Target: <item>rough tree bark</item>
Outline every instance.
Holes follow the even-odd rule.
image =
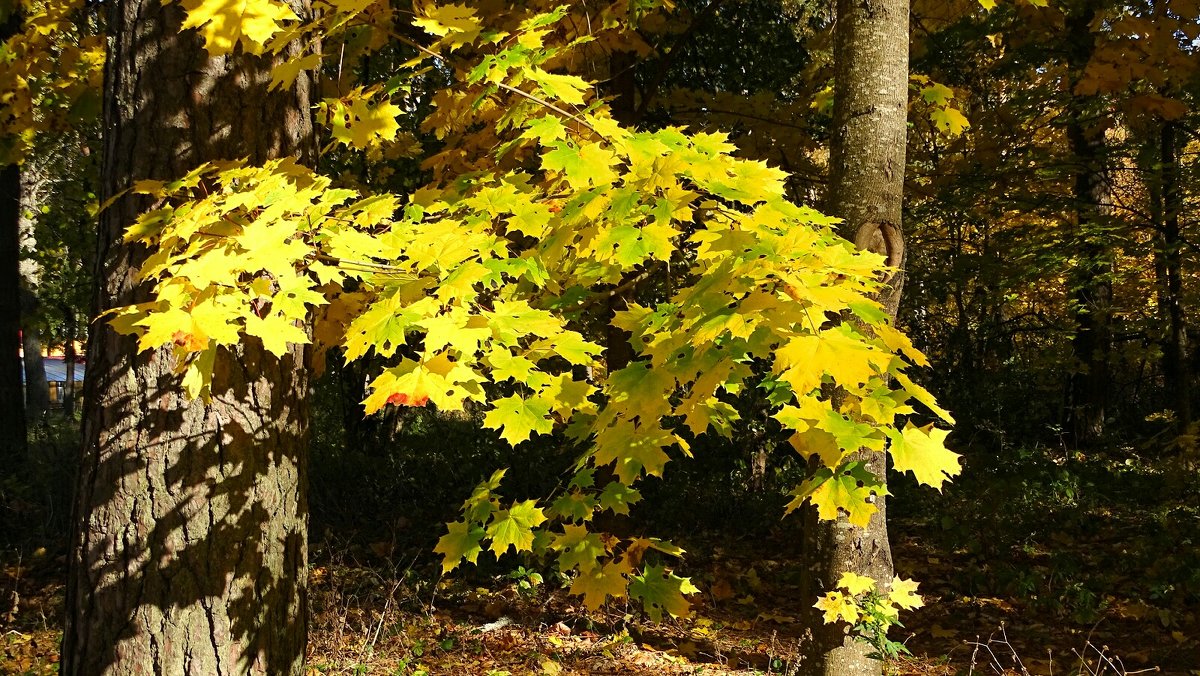
[[[255,343],[218,356],[211,404],[185,400],[169,349],[136,354],[136,341],[118,335],[100,321],[89,338],[81,469],[77,489],[61,668],[62,674],[301,674],[306,636],[306,461],[308,372],[303,349],[276,360]],[[303,75],[291,91],[268,93],[270,59],[245,56],[207,57],[195,32],[180,34],[181,9],[155,0],[115,0],[108,4],[110,41],[106,78],[102,200],[118,194],[136,180],[176,178],[204,161],[248,157],[254,162],[290,155],[310,163],[315,153],[310,116],[314,83]],[[124,195],[102,213],[98,240],[97,311],[145,300],[148,292],[134,276],[147,251],[121,241],[122,230],[151,204],[145,197]],[[291,2],[300,17],[310,16],[305,0]],[[280,60],[299,58],[301,46],[296,43]]]
[[[834,45],[835,84],[828,212],[843,219],[842,233],[859,247],[883,254],[896,270],[880,299],[894,320],[902,291],[904,255],[902,224],[902,203],[906,156],[909,29],[909,0],[838,0]],[[843,572],[851,571],[874,578],[881,588],[891,583],[893,567],[886,525],[885,497],[877,496],[877,510],[865,529],[851,525],[845,518],[819,524],[812,517],[807,532],[809,564],[815,565],[812,595],[831,589]],[[804,668],[807,672],[835,676],[852,676],[881,673],[881,662],[868,657],[869,647],[849,636],[846,625],[823,625],[814,617],[814,636]],[[878,478],[886,479],[886,461],[883,454],[868,452],[861,458]]]

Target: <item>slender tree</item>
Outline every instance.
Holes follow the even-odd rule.
[[[119,336],[101,320],[89,337],[81,470],[77,490],[61,671],[65,674],[293,674],[302,672],[305,641],[306,556],[305,447],[308,430],[306,353],[299,347],[277,360],[256,343],[218,354],[210,402],[188,401],[170,348],[139,352],[135,339]],[[205,161],[246,157],[259,162],[286,155],[312,161],[314,148],[310,115],[313,81],[305,74],[287,91],[268,92],[272,63],[298,58],[301,46],[295,43],[277,58],[249,56],[236,48],[232,54],[210,57],[193,31],[181,33],[182,10],[155,0],[116,0],[108,5],[109,54],[105,72],[103,198],[115,198],[99,220],[97,311],[149,300],[149,291],[134,274],[148,252],[121,239],[124,229],[153,204],[148,198],[123,192],[137,180],[177,178]],[[301,18],[309,14],[305,0],[291,4]]]
[[[20,282],[21,328],[27,424],[35,423],[44,417],[50,406],[50,392],[42,355],[41,326],[39,319],[40,300],[38,294],[41,271],[37,262],[31,255],[37,246],[36,223],[35,217],[42,194],[41,168],[36,166],[36,158],[30,158],[21,171],[20,213],[18,222],[21,257],[19,264]]]
[[[881,299],[894,321],[903,285],[902,199],[906,157],[909,17],[909,0],[838,0],[834,45],[835,84],[828,212],[843,219],[842,234],[861,247],[884,255],[895,271]],[[813,523],[810,531],[821,591],[830,589],[845,571],[873,577],[881,588],[892,581],[893,567],[886,525],[885,498],[877,495],[876,510],[866,528],[856,527],[843,517],[834,522]],[[848,634],[845,625],[829,625],[818,628],[808,669],[831,676],[846,676],[881,673],[881,662],[867,656],[871,649]],[[861,454],[869,470],[882,480],[887,473],[884,454],[867,452]]]
[[[1167,319],[1163,351],[1163,367],[1168,405],[1175,411],[1184,430],[1192,421],[1191,398],[1192,394],[1188,334],[1184,311],[1182,256],[1183,240],[1180,217],[1183,207],[1183,194],[1179,181],[1178,123],[1174,120],[1164,120],[1159,135],[1159,169],[1161,226],[1160,245],[1158,255],[1161,259],[1161,269],[1159,299]]]
[[[1112,243],[1108,228],[1108,213],[1111,202],[1105,134],[1110,118],[1103,108],[1103,101],[1096,95],[1079,93],[1077,85],[1096,48],[1090,27],[1101,9],[1098,0],[1087,0],[1068,11],[1065,19],[1067,39],[1065,62],[1071,73],[1066,101],[1067,122],[1065,132],[1074,170],[1072,192],[1075,219],[1072,241],[1077,261],[1070,273],[1071,313],[1076,328],[1072,343],[1076,366],[1068,385],[1067,428],[1077,443],[1087,445],[1097,442],[1104,435],[1111,379],[1109,361],[1112,344]]]

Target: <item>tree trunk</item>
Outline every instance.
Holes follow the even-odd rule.
[[[0,441],[0,466],[10,466],[25,453],[27,441],[23,384],[21,375],[20,306],[19,296],[11,291],[19,288],[19,261],[20,257],[19,230],[20,198],[20,170],[14,158],[6,158],[15,162],[0,167],[0,289],[11,290],[0,293],[0,426],[5,432]],[[6,15],[0,15],[0,41],[4,41],[17,34],[22,24],[20,9],[9,8]]]
[[[26,446],[26,424],[21,353],[21,313],[20,294],[13,292],[20,287],[19,262],[20,258],[19,235],[20,185],[20,170],[17,164],[10,164],[0,169],[0,276],[0,289],[8,289],[0,294],[0,426],[5,432],[0,440],[0,465],[8,465],[24,455]]]
[[[37,165],[36,158],[30,158],[22,169],[19,220],[19,246],[23,256],[19,263],[21,312],[21,326],[27,424],[43,420],[50,406],[50,390],[43,361],[40,328],[41,324],[37,318],[40,303],[38,293],[40,271],[37,261],[29,257],[36,249],[37,243],[35,215],[42,201],[43,173]]]
[[[844,219],[842,232],[859,246],[885,255],[888,263],[896,269],[880,299],[894,320],[903,286],[904,247],[902,229],[902,206],[906,153],[909,30],[909,0],[838,0],[834,47],[835,80],[833,130],[831,143],[829,213]],[[877,510],[864,530],[841,518],[834,522],[810,522],[808,550],[816,573],[809,598],[833,588],[842,573],[850,571],[874,578],[881,589],[891,583],[893,568],[886,524],[885,497],[877,496]],[[814,638],[805,668],[808,673],[843,676],[881,673],[881,662],[868,657],[871,648],[850,636],[846,624],[824,625],[813,614]],[[878,452],[865,452],[859,457],[878,478],[886,480],[886,457]]]
[[[1177,123],[1173,121],[1164,121],[1160,133],[1160,176],[1162,207],[1162,243],[1163,297],[1168,323],[1168,331],[1163,347],[1165,381],[1169,404],[1176,412],[1183,432],[1192,421],[1191,398],[1191,371],[1188,356],[1188,340],[1186,322],[1183,311],[1181,252],[1183,244],[1180,227],[1180,214],[1182,210],[1182,194],[1178,180]]]
[[[50,407],[50,390],[44,363],[38,325],[33,316],[38,304],[37,298],[34,292],[27,288],[21,288],[20,292],[22,315],[21,327],[26,414],[27,424],[32,424],[42,420]]]
[[[1067,140],[1076,165],[1072,194],[1075,206],[1075,228],[1073,246],[1078,261],[1070,275],[1071,311],[1076,328],[1072,346],[1077,366],[1069,382],[1066,430],[1077,444],[1085,446],[1096,444],[1104,435],[1110,383],[1109,360],[1111,350],[1112,268],[1110,239],[1104,224],[1110,200],[1106,167],[1105,128],[1106,117],[1096,111],[1096,98],[1068,92]],[[1070,46],[1066,61],[1076,77],[1080,77],[1095,48],[1090,26],[1097,12],[1095,1],[1068,16],[1066,26]]]
[[[73,417],[75,412],[76,392],[76,362],[77,356],[75,346],[78,334],[75,308],[67,307],[64,312],[64,343],[65,385],[62,400],[62,414],[69,418]]]
[[[77,490],[61,669],[62,674],[302,674],[306,634],[306,448],[308,429],[306,352],[298,347],[280,360],[268,355],[257,342],[218,355],[210,404],[185,400],[171,351],[162,348],[137,355],[135,339],[118,335],[101,320],[89,336],[81,467]],[[106,69],[102,200],[116,196],[138,179],[174,179],[207,160],[249,157],[253,163],[291,154],[311,163],[315,153],[310,116],[313,82],[303,75],[291,91],[268,93],[270,59],[247,56],[207,57],[195,32],[180,33],[181,9],[155,0],[114,0],[109,6],[110,49]],[[102,214],[98,240],[97,311],[147,300],[148,290],[134,276],[147,250],[122,242],[121,232],[152,203],[143,196],[123,195]],[[301,46],[295,43],[279,60],[299,58]],[[302,18],[311,14],[298,0],[292,6]]]

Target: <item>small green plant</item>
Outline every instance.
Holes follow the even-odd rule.
[[[842,620],[851,624],[856,638],[872,646],[875,651],[871,656],[879,659],[894,658],[900,654],[910,654],[904,644],[890,640],[887,635],[891,626],[903,626],[899,621],[899,609],[916,609],[923,605],[921,597],[915,592],[919,583],[894,576],[888,590],[879,590],[874,579],[851,572],[845,572],[840,578],[836,590],[827,592],[813,606],[823,612],[826,625]]]
[[[523,566],[518,566],[517,569],[509,573],[508,577],[516,582],[519,592],[523,595],[531,595],[535,593],[544,580],[542,575],[535,570],[527,569]]]

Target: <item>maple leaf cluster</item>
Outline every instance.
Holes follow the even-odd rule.
[[[518,8],[488,24],[469,6],[421,6],[414,24],[432,38],[405,67],[452,71],[457,82],[438,94],[424,128],[445,142],[426,162],[434,180],[410,195],[350,189],[285,159],[257,167],[236,163],[206,165],[175,181],[134,186],[162,199],[162,206],[143,215],[126,236],[154,249],[139,274],[154,287],[154,300],[115,311],[114,327],[138,336],[141,350],[170,346],[190,396],[206,397],[221,348],[256,339],[275,356],[309,342],[317,354],[336,348],[350,361],[370,356],[388,363],[372,381],[363,406],[368,415],[387,406],[434,406],[443,411],[483,410],[482,424],[516,447],[536,435],[557,433],[581,450],[574,475],[555,499],[506,501],[499,495],[503,470],[478,486],[437,546],[445,572],[488,551],[551,555],[590,608],[621,595],[640,600],[651,616],[684,615],[693,585],[656,561],[683,551],[655,538],[618,538],[589,528],[600,510],[628,514],[643,476],[661,476],[672,457],[686,456],[696,435],[728,435],[738,414],[730,401],[753,388],[801,457],[816,459],[822,467],[794,491],[789,510],[812,502],[821,517],[865,525],[885,487],[852,455],[861,450],[891,453],[896,468],[937,489],[959,470],[958,456],[945,448],[946,430],[897,423],[918,403],[949,424],[953,419],[905,371],[926,361],[872,297],[882,287],[882,261],[834,234],[835,220],[785,199],[784,171],[737,157],[726,135],[676,128],[640,132],[618,124],[587,81],[553,67],[595,35],[580,34],[567,6]],[[215,54],[240,46],[255,54],[299,35],[386,24],[375,3],[336,2],[309,25],[266,0],[247,0],[214,10],[211,3],[183,5]],[[321,104],[318,114],[334,147],[368,154],[401,140],[394,86],[367,84]],[[611,290],[654,274],[669,278],[668,293],[633,300],[613,315],[603,314]],[[634,360],[609,370],[599,342],[608,322],[629,334]],[[280,67],[272,86],[290,86],[295,64]],[[453,60],[459,51],[474,55],[467,66]]]

